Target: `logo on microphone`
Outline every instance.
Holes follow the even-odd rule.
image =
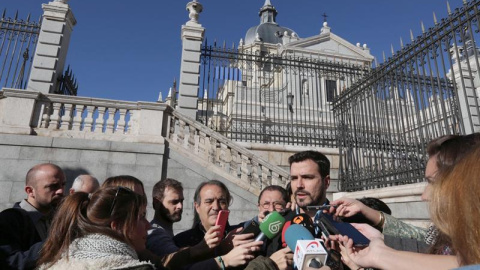
[[[283,224],[281,221],[276,221],[269,224],[268,230],[273,234],[275,234],[279,232]]]
[[[306,247],[306,250],[316,249],[319,248],[319,244],[318,241],[313,241],[309,243],[308,243]]]
[[[294,222],[292,223],[298,224],[302,223],[304,219],[302,216],[296,216],[292,221]]]

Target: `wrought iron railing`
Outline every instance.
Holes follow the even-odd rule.
[[[68,95],[73,96],[77,96],[78,90],[78,85],[77,80],[74,75],[72,69],[71,71],[70,66],[68,66],[66,71],[65,71],[63,75],[58,78],[59,84],[58,83],[58,88],[55,92],[55,94]]]
[[[337,134],[334,116],[331,110],[332,98],[355,81],[364,76],[370,67],[361,62],[353,64],[348,64],[323,60],[313,57],[301,57],[284,52],[280,55],[263,51],[249,49],[245,47],[233,48],[219,47],[214,44],[209,46],[206,41],[201,49],[200,86],[197,120],[230,139],[237,141],[327,147],[337,147]]]
[[[340,149],[340,166],[341,190],[350,191],[398,185],[422,181],[426,160],[425,147],[430,140],[443,135],[469,133],[480,130],[480,119],[478,94],[480,83],[479,49],[476,44],[479,30],[479,1],[471,1],[452,12],[433,27],[424,32],[409,44],[396,53],[385,63],[374,69],[366,76],[352,85],[336,99],[333,106],[339,130],[338,142]]]
[[[0,87],[7,87],[19,89],[25,89],[27,84],[32,62],[33,54],[35,50],[41,25],[41,18],[37,21],[31,21],[30,15],[28,15],[26,20],[18,19],[18,12],[16,13],[14,18],[6,17],[6,10],[4,10],[0,19]]]

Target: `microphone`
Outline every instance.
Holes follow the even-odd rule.
[[[282,248],[283,248],[287,247],[287,245],[285,237],[286,229],[287,231],[288,227],[290,227],[292,223],[291,221],[287,221],[284,225],[282,231],[282,235],[281,239],[282,243]]]
[[[292,224],[286,231],[285,235],[285,239],[287,244],[290,249],[294,251],[294,262],[298,270],[303,270],[309,267],[318,269],[325,265],[327,258],[328,253],[323,246],[323,242],[315,239],[311,233],[304,227],[298,224]]]
[[[255,238],[255,241],[262,241],[266,239],[264,238],[272,239],[280,232],[285,222],[285,219],[280,213],[276,212],[272,212],[266,216],[264,220],[260,225],[260,229],[261,231],[259,235]]]
[[[305,214],[304,212],[293,217],[291,223],[300,225],[304,227],[313,235],[315,235],[315,226],[312,220],[309,215]]]

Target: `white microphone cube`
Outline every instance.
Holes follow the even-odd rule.
[[[323,245],[323,241],[316,239],[314,240],[298,240],[294,253],[294,262],[298,269],[299,270],[303,270],[308,268],[306,267],[319,268],[325,265],[327,260],[328,254]]]

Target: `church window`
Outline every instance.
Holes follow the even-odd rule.
[[[326,94],[327,102],[332,102],[334,98],[336,91],[336,81],[332,80],[325,80],[325,84]]]
[[[309,84],[307,79],[303,79],[302,82],[302,95],[307,96],[309,95]]]

